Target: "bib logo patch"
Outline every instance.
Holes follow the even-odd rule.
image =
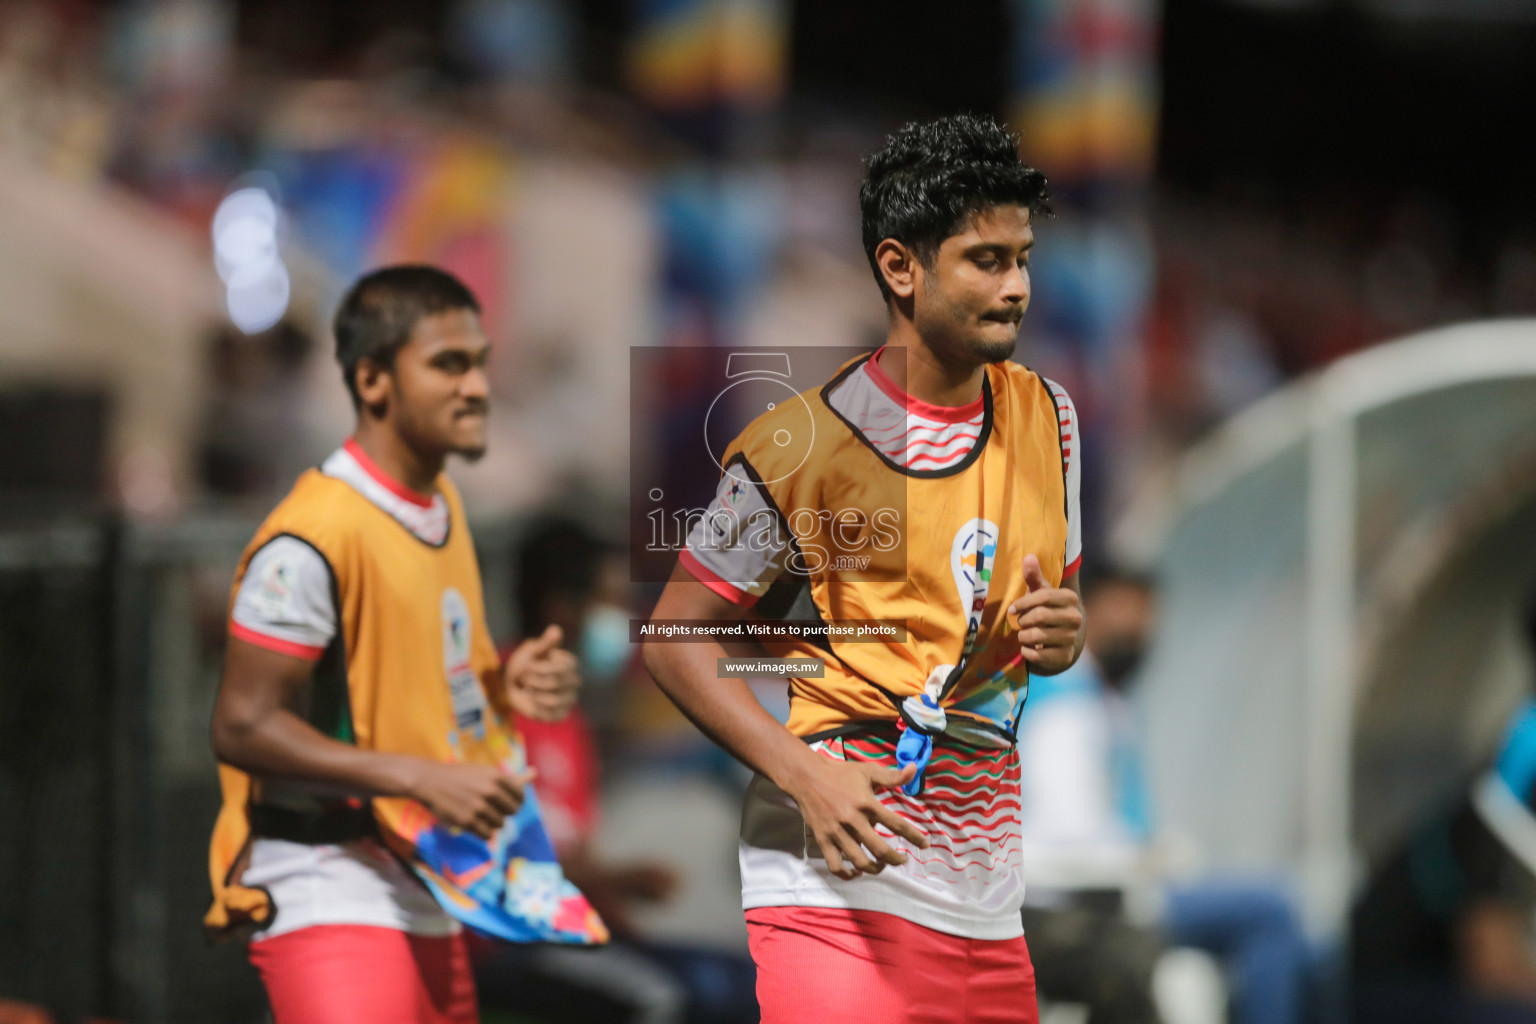
[[[447,588],[443,594],[441,604],[444,662],[456,727],[461,730],[472,728],[478,738],[484,738],[485,726],[486,697],[471,662],[472,640],[472,621],[466,600],[455,588]]]
[[[249,590],[250,599],[256,611],[269,621],[292,621],[296,616],[294,588],[295,570],[282,555],[268,559],[262,567],[254,587]]]
[[[998,525],[985,518],[977,518],[963,524],[953,538],[950,556],[952,572],[960,601],[967,614],[967,626],[964,652],[970,654],[976,642],[993,572],[999,534]]]

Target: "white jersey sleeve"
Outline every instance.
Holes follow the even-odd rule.
[[[1082,565],[1082,532],[1080,495],[1082,471],[1081,466],[1081,443],[1079,419],[1074,404],[1065,389],[1055,382],[1042,378],[1050,391],[1057,406],[1061,448],[1063,456],[1067,507],[1066,511],[1068,528],[1063,575],[1064,579],[1074,575]]]
[[[791,540],[783,520],[754,481],[745,460],[733,460],[718,484],[715,498],[691,529],[679,561],[698,580],[733,602],[750,607],[783,573],[791,551]]]
[[[231,636],[282,653],[318,660],[337,632],[337,620],[330,567],[316,549],[294,536],[281,535],[266,543],[250,560],[233,605],[230,628]]]

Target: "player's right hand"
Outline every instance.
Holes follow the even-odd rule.
[[[524,799],[524,787],[534,776],[532,768],[513,776],[495,766],[436,762],[422,760],[407,794],[422,803],[441,821],[451,827],[469,831],[483,839],[491,840],[507,816],[517,813]]]
[[[891,847],[876,831],[876,825],[882,826],[919,848],[927,848],[929,842],[922,831],[882,803],[876,794],[878,790],[900,787],[912,779],[917,768],[911,764],[900,770],[870,762],[844,761],[818,755],[790,794],[797,801],[806,824],[834,875],[847,880],[863,874],[878,874],[887,866],[906,863],[907,854]]]

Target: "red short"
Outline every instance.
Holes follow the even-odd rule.
[[[757,990],[763,1024],[867,1022],[874,1024],[1038,1024],[1034,972],[1024,939],[974,940],[945,934],[889,914],[869,911],[790,907],[755,908],[746,912],[751,953],[757,966]]]
[[[463,936],[425,937],[390,928],[356,925],[316,925],[252,943],[248,953],[266,988],[275,1024],[478,1024],[478,1010],[470,964]]]

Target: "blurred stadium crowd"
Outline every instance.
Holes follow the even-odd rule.
[[[627,347],[656,343],[863,344],[880,325],[879,307],[863,283],[852,192],[860,155],[909,112],[901,102],[799,83],[791,47],[816,26],[781,3],[739,3],[714,16],[706,5],[464,1],[450,6],[184,2],[100,3],[7,4],[0,34],[0,149],[7,163],[7,379],[89,393],[110,366],[117,381],[107,452],[109,490],[136,512],[162,516],[206,495],[273,495],[345,425],[345,411],[328,380],[326,316],[343,285],[363,267],[405,258],[444,262],[487,296],[506,444],[470,480],[470,495],[492,514],[529,507],[579,485],[616,494],[629,451],[624,436],[576,415],[570,430],[535,428],[587,399],[621,401]],[[990,104],[1015,111],[1054,185],[1063,216],[1048,227],[1037,273],[1032,360],[1083,395],[1090,443],[1102,444],[1098,529],[1143,477],[1209,427],[1290,379],[1371,343],[1470,317],[1519,315],[1536,309],[1536,245],[1518,210],[1493,227],[1432,186],[1389,184],[1374,192],[1237,173],[1193,186],[1153,174],[1157,79],[1152,12],[1134,5],[1031,17],[1017,4],[1014,41],[990,45],[1005,66]],[[272,196],[274,229],[263,250],[242,270],[223,256],[217,283],[210,231],[221,202],[244,187]],[[92,347],[147,320],[162,358],[137,362]],[[1029,68],[1055,62],[1113,82],[1092,95]],[[102,293],[97,309],[47,313],[42,300],[71,287]],[[1085,110],[1099,136],[1064,138],[1057,121]],[[181,387],[133,382],[168,373]],[[112,317],[112,330],[68,317]]]

